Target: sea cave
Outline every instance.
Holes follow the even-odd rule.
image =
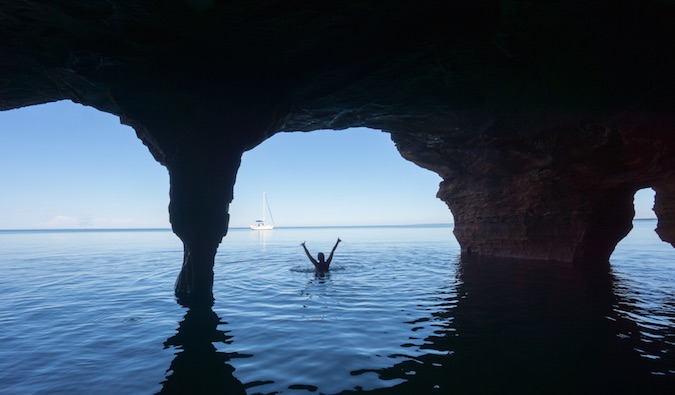
[[[510,1],[450,1],[440,8],[437,2],[372,1],[308,2],[131,1],[127,0],[59,1],[4,1],[0,15],[0,111],[67,99],[118,116],[121,122],[132,127],[155,160],[167,168],[170,176],[170,220],[173,231],[184,243],[184,261],[175,292],[187,301],[212,299],[214,255],[228,230],[229,206],[242,154],[278,132],[366,127],[389,132],[403,158],[442,176],[438,197],[446,203],[455,220],[454,232],[464,254],[568,262],[588,266],[606,265],[615,246],[632,229],[634,192],[651,186],[655,191],[656,232],[664,242],[675,244],[675,143],[671,136],[675,121],[675,57],[675,4],[671,1],[572,2]]]

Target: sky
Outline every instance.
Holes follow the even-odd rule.
[[[168,228],[169,179],[167,170],[155,161],[130,127],[121,125],[117,117],[68,101],[62,101],[0,112],[0,229],[91,228]],[[276,227],[306,226],[395,225],[453,223],[453,218],[445,203],[435,197],[441,179],[437,174],[419,167],[401,157],[387,133],[363,128],[356,128],[340,131],[328,131],[279,133],[243,155],[234,190],[234,199],[230,207],[230,227],[246,227],[262,216],[262,195],[266,193]],[[653,218],[653,190],[638,191],[635,198],[636,218]]]

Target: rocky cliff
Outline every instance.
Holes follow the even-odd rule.
[[[438,196],[448,204],[456,220],[455,233],[465,253],[582,262],[586,264],[606,263],[616,243],[631,229],[632,197],[637,188],[652,187],[657,191],[655,210],[659,218],[658,233],[664,241],[675,243],[675,156],[673,139],[675,92],[675,2],[664,0],[585,1],[487,0],[422,1],[329,1],[89,0],[5,0],[0,9],[0,111],[65,98],[115,114],[133,128],[155,158],[168,168],[171,180],[169,211],[173,230],[184,242],[185,257],[177,288],[178,294],[209,298],[214,254],[228,227],[228,204],[242,153],[279,131],[367,126],[389,132],[403,157],[443,176]]]

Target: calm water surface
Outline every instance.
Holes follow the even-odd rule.
[[[291,394],[372,392],[386,394],[559,393],[665,393],[675,388],[675,251],[654,234],[655,221],[636,221],[634,231],[616,249],[610,268],[594,271],[562,264],[482,259],[462,260],[449,226],[346,228],[281,228],[267,233],[233,228],[224,240],[216,260],[215,304],[212,309],[185,309],[175,302],[172,288],[182,260],[182,244],[170,231],[0,232],[0,394],[147,394],[160,393]],[[317,276],[298,244],[304,240],[312,253],[328,252],[338,236],[342,238],[329,275]]]

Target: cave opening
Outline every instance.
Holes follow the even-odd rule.
[[[655,193],[654,189],[650,188],[644,188],[637,191],[634,196],[634,203],[635,213],[634,220],[655,220],[656,216],[653,209],[655,197]]]
[[[230,227],[248,227],[260,214],[261,193],[266,193],[276,224],[281,227],[314,226],[346,226],[448,224],[453,222],[452,214],[443,202],[435,197],[441,178],[435,173],[420,167],[404,159],[398,152],[388,133],[366,128],[352,128],[343,130],[319,130],[311,132],[279,132],[243,155],[234,190],[234,199],[230,207]]]
[[[643,342],[639,346],[633,348],[642,359],[655,363],[650,368],[651,374],[661,377],[666,377],[672,373],[673,360],[669,349],[672,345],[673,333],[673,295],[675,295],[675,285],[672,280],[675,276],[675,267],[672,263],[673,247],[667,242],[663,241],[655,231],[660,220],[652,209],[657,193],[651,188],[638,190],[634,197],[635,215],[632,229],[627,236],[618,243],[611,256],[609,269],[613,298],[612,313],[616,322],[620,322],[621,328],[631,328],[625,331]]]
[[[633,202],[635,213],[632,223],[633,227],[629,234],[620,241],[615,248],[609,261],[614,265],[633,259],[644,259],[645,263],[652,259],[652,254],[666,257],[672,254],[672,247],[667,243],[661,240],[655,230],[657,226],[657,218],[653,208],[655,200],[655,191],[651,188],[645,188],[639,190],[635,193]]]
[[[116,116],[66,100],[0,112],[0,136],[4,140],[0,150],[0,165],[7,170],[0,175],[0,184],[5,192],[0,199],[0,229],[69,228],[169,228],[170,224],[167,210],[169,179],[166,169],[154,160],[129,126],[123,125]],[[369,128],[352,128],[339,131],[329,130],[278,133],[243,155],[235,186],[235,196],[230,208],[230,227],[246,227],[260,215],[261,194],[266,191],[279,226],[448,224],[453,222],[452,214],[443,202],[435,197],[441,177],[404,159],[398,152],[388,133]]]
[[[0,165],[4,170],[0,175],[0,229],[99,229],[122,228],[169,228],[169,218],[167,210],[169,178],[166,169],[156,162],[140,142],[132,128],[121,124],[118,117],[68,100],[64,100],[0,112]]]

